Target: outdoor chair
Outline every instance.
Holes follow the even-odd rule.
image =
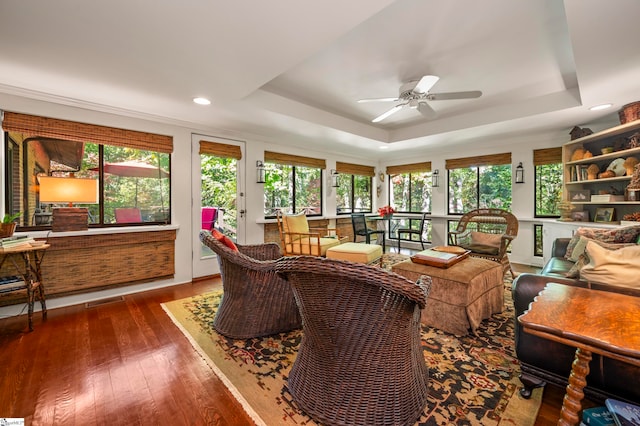
[[[511,243],[517,236],[519,224],[516,216],[507,211],[493,208],[484,208],[470,211],[466,213],[460,218],[456,230],[448,233],[449,245],[458,246],[470,250],[470,256],[484,258],[503,264],[503,276],[508,271],[515,278],[508,256],[508,249]]]
[[[114,212],[116,223],[138,223],[142,222],[141,211],[139,208],[135,208],[115,208]]]
[[[217,239],[209,231],[203,230],[199,232],[201,242],[214,251],[217,255],[223,287],[223,296],[213,322],[214,329],[221,334],[230,338],[241,339],[264,336],[301,328],[301,319],[291,287],[274,269],[276,259],[282,257],[279,247],[275,242],[255,245],[237,245],[237,251]]]
[[[306,255],[317,256],[326,256],[326,250],[340,244],[341,242],[337,229],[333,228],[310,228],[306,216],[302,213],[293,215],[285,214],[278,212],[276,216],[281,242],[281,246],[284,256]]]
[[[427,219],[428,213],[423,213],[420,222],[419,229],[410,228],[398,228],[396,231],[398,239],[398,253],[400,253],[400,248],[401,238],[402,234],[408,234],[410,240],[412,240],[412,235],[417,235],[421,244],[422,249],[425,249],[424,243],[430,241],[425,241],[423,236],[427,233],[427,227],[426,227],[429,223]]]
[[[354,236],[354,243],[359,236],[365,238],[366,244],[370,244],[371,235],[382,235],[382,242],[383,254],[385,251],[385,230],[372,229],[367,226],[366,219],[364,213],[353,213],[351,216],[353,230]]]
[[[280,258],[275,269],[286,278],[293,288],[303,320],[303,333],[297,356],[288,377],[288,388],[296,404],[313,419],[326,425],[413,425],[423,411],[427,401],[429,375],[421,344],[420,325],[421,311],[425,306],[431,281],[430,277],[424,275],[418,283],[379,268],[340,260],[305,256]]]

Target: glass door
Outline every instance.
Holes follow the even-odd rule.
[[[193,257],[193,277],[203,277],[219,273],[219,267],[215,253],[201,244],[198,236],[201,229],[216,229],[229,237],[236,242],[243,243],[245,226],[245,207],[243,174],[244,166],[242,155],[245,149],[243,142],[194,134],[192,138],[193,154],[192,161],[194,165],[193,169],[193,228],[194,234]]]

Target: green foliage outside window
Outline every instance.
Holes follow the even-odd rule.
[[[264,206],[264,217],[275,217],[278,211],[285,213],[304,213],[308,215],[322,215],[321,203],[322,191],[322,169],[271,163],[265,163]]]
[[[511,165],[491,165],[486,166],[463,168],[449,170],[449,214],[462,214],[468,211],[479,208],[497,208],[511,211],[512,198],[511,189]]]
[[[336,205],[338,214],[348,214],[360,212],[370,213],[372,210],[372,177],[359,175],[347,174],[340,174],[338,177],[338,186],[336,189]]]
[[[562,199],[563,171],[561,163],[553,164],[539,165],[535,167],[535,217],[559,217],[560,213],[558,209],[558,206]]]
[[[432,192],[431,181],[431,172],[423,172],[421,173],[406,173],[390,176],[390,183],[391,187],[390,196],[390,205],[394,207],[397,212],[418,213],[427,212],[431,211]]]
[[[218,212],[218,224],[224,223],[223,231],[233,239],[236,239],[237,219],[237,207],[236,203],[237,185],[237,160],[233,158],[225,158],[208,155],[201,155],[201,205],[204,206],[216,207],[222,210]]]

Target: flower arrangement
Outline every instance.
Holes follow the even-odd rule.
[[[383,217],[389,216],[395,213],[395,209],[392,207],[388,205],[380,208],[378,210],[379,215]]]

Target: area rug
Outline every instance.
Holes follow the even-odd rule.
[[[416,425],[534,425],[542,396],[542,389],[536,389],[531,399],[525,400],[519,394],[519,365],[513,351],[513,310],[509,291],[505,291],[505,311],[483,322],[477,336],[457,337],[426,326],[422,326],[422,342],[425,358],[430,371],[429,396],[426,408]],[[294,361],[301,338],[302,330],[262,338],[235,340],[217,334],[212,327],[214,316],[222,295],[221,290],[162,304],[163,308],[258,425],[313,425],[317,424],[297,408],[287,389],[287,375]]]

